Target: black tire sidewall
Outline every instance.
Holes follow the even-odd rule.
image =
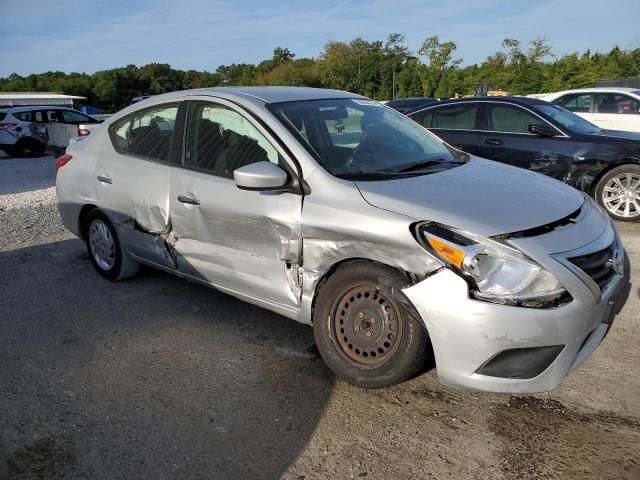
[[[640,216],[632,217],[630,218],[617,215],[610,212],[606,207],[602,198],[603,190],[605,185],[611,178],[624,173],[632,173],[640,175],[640,165],[629,164],[613,168],[604,175],[598,182],[594,191],[594,196],[596,201],[607,213],[612,218],[619,221],[632,222],[640,220]]]
[[[401,291],[406,280],[398,271],[370,262],[359,262],[338,268],[320,289],[314,309],[313,324],[315,341],[325,364],[339,377],[348,382],[364,388],[377,388],[394,385],[415,376],[420,370],[426,357],[427,337],[425,329],[406,310],[403,305],[411,304]],[[338,295],[351,286],[357,285],[363,282],[379,284],[381,278],[384,283],[380,287],[397,302],[404,322],[403,334],[395,354],[381,366],[374,368],[359,368],[346,360],[342,355],[332,337],[331,319],[331,310]]]
[[[109,280],[114,281],[118,279],[122,265],[122,253],[119,240],[113,224],[105,213],[98,209],[93,209],[87,216],[85,224],[85,231],[83,232],[87,249],[91,262],[100,275]],[[98,219],[105,223],[109,229],[114,240],[115,250],[114,266],[109,270],[105,270],[96,262],[91,249],[89,238],[89,230],[93,221]]]
[[[28,157],[30,155],[34,155],[38,156],[43,154],[45,150],[45,145],[33,138],[22,138],[13,146],[12,151],[14,152],[13,156],[20,158]]]

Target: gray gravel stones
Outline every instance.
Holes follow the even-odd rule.
[[[46,157],[30,159],[9,159],[0,157],[0,250],[11,250],[27,246],[56,241],[72,237],[61,224],[57,209],[56,201],[54,161],[53,157]]]

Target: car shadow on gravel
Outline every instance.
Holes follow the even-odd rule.
[[[312,329],[223,294],[147,268],[137,277],[124,283],[110,283],[94,272],[80,240],[69,240],[0,253],[0,430],[0,478],[24,479],[37,478],[278,478],[286,471],[309,441],[331,395],[334,379],[320,360],[306,349],[313,343]]]

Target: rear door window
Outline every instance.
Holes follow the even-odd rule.
[[[590,112],[591,94],[571,94],[569,95],[565,95],[554,101],[553,103],[573,112],[586,113]]]
[[[45,113],[47,117],[47,121],[49,122],[53,122],[64,123],[64,120],[59,110],[49,110],[45,112]]]
[[[623,94],[605,93],[595,94],[595,104],[597,113],[620,114],[640,114],[640,101],[632,97]]]
[[[430,109],[415,115],[415,120],[426,128],[460,130],[474,130],[476,127],[476,118],[478,110],[478,103],[466,103],[457,105],[455,104]]]
[[[536,125],[547,124],[538,117],[530,112],[520,107],[512,105],[490,104],[488,108],[488,127],[489,131],[506,133],[529,134],[528,126],[532,124]]]
[[[168,162],[172,137],[178,109],[178,103],[152,107],[135,113],[112,124],[109,130],[114,148],[120,153],[137,156],[157,161]]]

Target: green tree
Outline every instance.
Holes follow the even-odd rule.
[[[461,60],[455,57],[456,44],[450,41],[442,42],[435,36],[426,38],[415,55],[407,48],[403,34],[393,32],[384,41],[356,38],[350,41],[331,41],[325,44],[319,58],[296,59],[293,51],[283,47],[276,48],[270,58],[256,64],[242,64],[221,65],[213,72],[192,70],[184,71],[174,69],[166,64],[153,63],[139,67],[132,65],[97,72],[93,74],[80,73],[48,72],[23,76],[13,73],[0,80],[0,91],[52,91],[87,97],[87,102],[101,107],[107,111],[114,111],[128,105],[133,97],[145,94],[157,94],[181,89],[209,87],[220,85],[294,85],[333,88],[350,91],[378,99],[393,98],[395,73],[395,94],[401,97],[427,95],[441,98],[472,93],[474,83],[488,83],[494,88],[517,94],[548,92],[593,85],[598,79],[640,75],[640,48],[626,49],[615,47],[608,52],[575,52],[558,57],[553,56],[551,44],[540,37],[527,43],[524,50],[520,39],[508,38],[502,42],[501,49],[478,64],[461,67]]]
[[[227,66],[222,65],[217,68],[216,72],[220,77],[221,85],[226,85],[248,86],[255,85],[256,75],[257,77],[257,66],[250,64],[234,64],[236,63]]]
[[[428,62],[423,71],[423,91],[425,96],[434,97],[437,95],[441,97],[448,97],[453,94],[451,86],[447,82],[447,76],[462,63],[462,59],[454,58],[454,53],[457,48],[456,43],[449,41],[440,43],[438,36],[432,36],[425,39],[418,51],[418,54],[427,58]]]
[[[417,57],[408,57],[396,77],[397,89],[397,96],[401,98],[412,97],[419,97],[423,95],[423,87],[421,79],[422,65]]]
[[[294,61],[287,61],[264,73],[259,75],[256,80],[256,85],[306,86],[311,87],[321,87],[322,85],[318,63],[314,60],[310,59],[301,59]]]

